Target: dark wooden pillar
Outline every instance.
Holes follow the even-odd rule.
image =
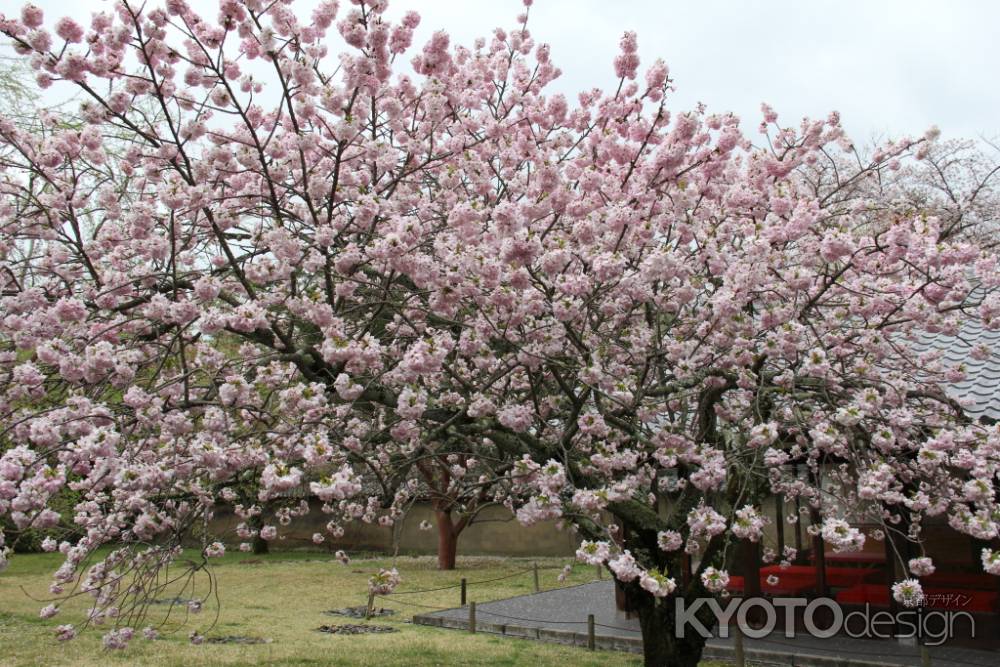
[[[896,554],[893,547],[894,541],[893,531],[887,529],[883,542],[885,554],[884,579],[888,590],[888,598],[889,610],[893,617],[896,618],[901,606],[893,598],[892,587],[895,582],[895,572]],[[898,623],[894,626],[894,634],[900,635],[900,627]]]
[[[799,563],[803,562],[804,557],[801,525],[802,523],[801,519],[802,515],[801,510],[801,503],[800,496],[796,495],[795,498],[795,503],[796,523],[794,524],[795,530],[795,537],[796,559]]]
[[[825,549],[825,544],[820,534],[816,534],[812,540],[812,547],[814,554],[814,563],[816,570],[816,594],[819,596],[827,596],[829,592],[827,587]],[[818,523],[819,517],[818,511],[814,509],[812,512],[812,519],[814,523]]]
[[[778,558],[782,560],[785,544],[784,526],[785,520],[783,515],[784,511],[784,499],[783,494],[779,493],[774,496],[775,506],[776,534],[778,553]]]
[[[818,533],[813,536],[812,543],[812,547],[814,555],[814,564],[816,568],[816,594],[824,598],[830,594],[827,585],[826,571],[825,544],[821,535]],[[819,526],[821,522],[819,509],[811,504],[810,511],[810,519],[813,525]],[[821,496],[821,480],[819,474],[810,470],[809,474],[812,485],[817,489]]]
[[[746,541],[744,552],[745,556],[744,575],[744,594],[746,598],[761,596],[760,570],[761,566],[761,559],[760,544],[757,542],[752,542]]]

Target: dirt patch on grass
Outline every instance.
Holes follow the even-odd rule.
[[[268,644],[272,642],[271,639],[256,637],[236,635],[229,635],[228,636],[208,637],[204,642],[211,644],[232,644],[245,645]]]
[[[323,613],[335,616],[342,616],[359,619],[366,617],[366,606],[355,606],[332,610],[328,610]],[[372,610],[371,616],[387,616],[396,614],[395,610],[380,608],[376,608]]]
[[[372,633],[392,633],[399,632],[399,630],[390,626],[376,625],[341,624],[339,625],[323,625],[316,629],[317,631],[330,634],[335,634],[354,635]]]

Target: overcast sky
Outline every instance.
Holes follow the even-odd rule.
[[[534,0],[529,27],[537,41],[551,44],[553,60],[564,72],[553,88],[574,98],[581,89],[614,86],[612,62],[624,30],[637,30],[643,65],[661,56],[669,64],[677,91],[671,108],[684,110],[704,101],[712,111],[735,111],[743,120],[745,129],[752,133],[760,118],[759,103],[768,101],[788,124],[804,116],[822,117],[832,110],[840,111],[846,128],[859,143],[877,135],[917,134],[936,123],[946,138],[1000,135],[1000,2],[988,0],[786,0]],[[456,42],[468,44],[499,26],[509,29],[523,8],[521,0],[390,0],[390,17],[414,8],[424,17],[414,42],[418,48],[434,30],[446,29]],[[91,13],[107,6],[105,0],[33,0],[46,11],[48,22],[64,12],[85,21]],[[213,17],[218,0],[189,0],[194,7]],[[0,11],[13,12],[21,0],[0,0]],[[307,17],[313,0],[296,0]]]

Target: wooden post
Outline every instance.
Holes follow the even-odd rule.
[[[599,564],[596,565],[596,571],[598,581],[603,579],[603,565],[599,563]]]
[[[895,551],[893,547],[893,535],[890,529],[886,529],[883,541],[883,547],[885,555],[885,560],[883,576],[883,584],[886,588],[888,592],[888,596],[889,610],[894,618],[898,618],[899,604],[895,599],[893,595],[892,588],[896,580],[895,573]],[[897,621],[894,625],[894,633],[898,636],[900,631],[899,624]]]
[[[801,503],[800,496],[796,495],[795,498],[795,515],[796,513],[795,535],[796,561],[801,563],[803,558],[802,523],[801,519],[802,515],[801,510]]]
[[[734,657],[737,667],[746,667],[743,639],[743,634],[737,620],[733,626],[734,652],[735,653]]]
[[[595,618],[593,614],[589,614],[587,621],[587,648],[592,651],[596,649],[595,626]]]
[[[743,597],[748,599],[762,596],[761,572],[760,574],[761,560],[760,543],[744,540],[739,545],[739,552],[744,565],[742,573],[744,577]],[[758,621],[762,622],[762,610],[753,607],[747,615],[746,622],[752,627],[757,627]]]
[[[465,606],[467,603],[467,579],[462,577],[461,582],[460,594],[461,606]]]
[[[534,589],[536,593],[540,592],[539,571],[538,567],[537,562],[533,564],[533,569]]]
[[[366,606],[365,617],[366,620],[371,618],[373,612],[374,598],[375,594],[374,591],[369,591],[368,601]]]
[[[779,559],[784,559],[785,536],[784,531],[785,520],[784,513],[784,499],[783,494],[779,493],[775,495],[775,508],[777,552]]]
[[[814,554],[814,564],[816,568],[816,592],[819,597],[826,597],[828,594],[826,576],[825,544],[820,534],[817,533],[813,538],[812,542],[812,546]],[[813,508],[811,515],[812,523],[819,525],[819,512]]]
[[[475,635],[476,631],[476,605],[475,601],[469,601],[469,632]]]
[[[816,594],[820,597],[827,597],[829,593],[827,585],[825,551],[825,544],[820,533],[817,532],[812,541],[812,545],[814,556],[814,564],[816,568]],[[810,520],[813,525],[819,526],[820,522],[820,513],[818,508],[811,505],[810,510]],[[821,479],[819,475],[810,470],[809,474],[810,480],[815,487],[821,491]]]
[[[895,535],[892,529],[887,526],[883,542],[885,553],[885,584],[888,590],[889,608],[891,614],[897,619],[901,606],[895,599],[891,591],[896,579],[896,560],[897,556],[901,558],[904,564],[909,560],[910,548],[909,540],[904,537],[901,543]],[[899,522],[899,530],[904,533],[909,529],[906,520]],[[901,633],[900,625],[897,620],[895,629],[897,636]],[[921,616],[918,620],[922,629],[923,620]],[[902,575],[906,577],[905,564]],[[918,608],[918,614],[922,612]]]
[[[746,548],[744,561],[745,565],[744,573],[744,595],[748,598],[757,597],[761,595],[760,571],[761,563],[760,543],[756,542],[744,541],[745,550]]]

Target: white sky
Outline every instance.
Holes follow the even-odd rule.
[[[703,101],[713,111],[735,111],[742,119],[746,133],[753,135],[760,118],[759,104],[767,100],[789,125],[803,116],[823,117],[831,110],[839,110],[849,134],[860,144],[876,135],[918,133],[937,123],[946,138],[1000,136],[1000,87],[997,72],[1000,61],[1000,3],[990,0],[812,0],[534,0],[529,28],[537,41],[551,44],[553,61],[564,71],[552,88],[574,99],[577,92],[596,86],[607,89],[614,85],[612,61],[624,30],[638,31],[642,70],[658,56],[667,61],[677,89],[671,109],[686,110]],[[434,30],[447,29],[455,42],[469,44],[478,36],[488,36],[494,27],[511,28],[523,7],[520,0],[390,0],[390,17],[415,8],[423,17],[412,48],[419,49]],[[63,13],[88,22],[89,14],[107,6],[106,0],[32,0],[46,11],[47,24]],[[214,17],[217,0],[189,0],[203,15]],[[0,12],[15,13],[21,0],[0,0]],[[296,0],[306,18],[315,1]],[[350,0],[341,0],[342,12]]]

